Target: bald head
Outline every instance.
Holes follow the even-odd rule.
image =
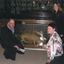
[[[10,19],[8,23],[8,24],[10,28],[14,28],[15,24],[15,23],[14,19]]]

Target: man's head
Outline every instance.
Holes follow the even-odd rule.
[[[8,23],[8,24],[10,28],[14,28],[15,24],[15,23],[14,19],[10,19]]]
[[[48,26],[47,30],[48,34],[51,34],[52,35],[55,30],[55,24],[54,23],[50,23]]]

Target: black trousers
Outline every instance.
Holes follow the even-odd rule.
[[[3,54],[6,59],[8,59],[15,60],[16,54],[16,49],[14,48],[8,48],[10,49],[6,48],[5,47],[4,53],[5,54]]]
[[[17,48],[11,47],[13,48],[5,48],[4,53],[5,54],[3,54],[6,59],[8,59],[15,60],[16,58],[16,53],[23,54],[25,54],[21,52],[16,49]]]
[[[4,54],[3,54],[7,60],[8,59],[15,60],[16,56],[16,53],[23,54],[25,53],[19,51],[15,48],[13,47],[5,46],[4,49]],[[20,45],[18,44],[16,44],[22,49],[24,49],[24,48],[21,43]]]
[[[55,56],[54,60],[51,61],[50,64],[64,64],[64,53],[62,56],[56,57]]]

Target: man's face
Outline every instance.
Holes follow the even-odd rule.
[[[8,25],[11,27],[9,28],[14,28],[15,24],[15,22],[12,18],[8,23]]]
[[[48,34],[51,34],[52,35],[55,30],[56,29],[54,29],[50,26],[48,26],[47,30]]]

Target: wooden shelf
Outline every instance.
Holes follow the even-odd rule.
[[[21,22],[23,21],[27,24],[47,24],[53,22],[52,20],[25,20],[19,19],[15,19],[15,21],[20,21]],[[0,22],[0,27],[3,27],[7,24],[8,20],[9,19],[1,19]]]

